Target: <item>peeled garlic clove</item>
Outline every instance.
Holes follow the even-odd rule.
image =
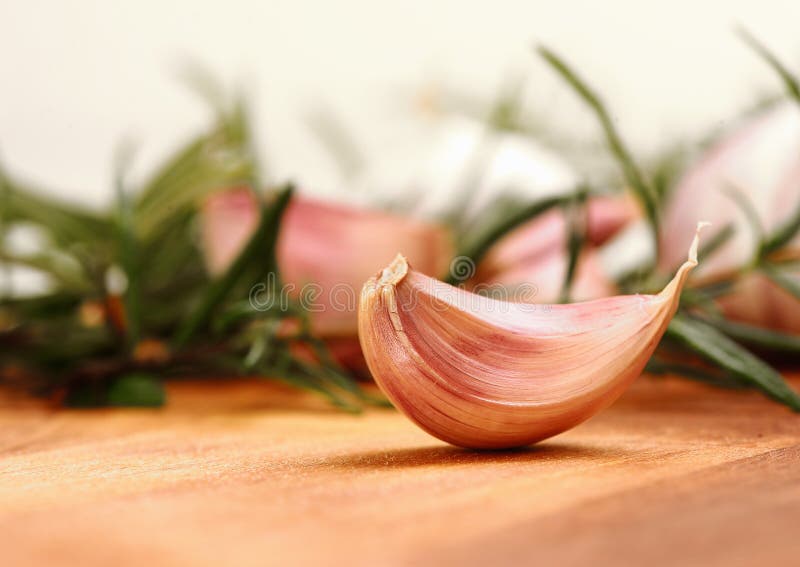
[[[687,260],[670,283],[657,295],[618,296],[577,304],[544,306],[499,301],[456,288],[412,270],[401,254],[362,288],[359,310],[359,338],[372,375],[394,405],[427,432],[449,443],[465,447],[491,449],[524,446],[552,436],[577,425],[613,402],[642,371],[678,306],[680,292],[690,270],[697,265],[696,254],[698,240],[696,235]]]

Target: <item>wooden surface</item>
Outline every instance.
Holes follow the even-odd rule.
[[[607,564],[668,565],[797,565],[800,560],[800,418],[752,393],[724,392],[677,381],[643,378],[613,407],[577,429],[527,450],[483,454],[449,447],[426,435],[392,410],[375,410],[359,417],[340,414],[265,383],[236,383],[228,387],[194,384],[172,386],[170,408],[163,410],[52,411],[36,403],[6,399],[0,403],[0,565],[208,565],[331,564],[488,565],[511,562],[545,565]]]

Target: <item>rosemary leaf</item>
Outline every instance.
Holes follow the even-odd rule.
[[[753,385],[770,397],[788,406],[794,411],[800,411],[800,397],[784,380],[776,370],[722,333],[712,325],[692,318],[682,313],[677,313],[667,328],[666,336],[682,344],[731,375]]]
[[[796,102],[800,103],[800,82],[777,57],[758,39],[754,35],[741,26],[738,30],[738,34],[749,47],[769,65],[774,69],[781,79],[787,92]]]
[[[764,241],[766,232],[762,224],[755,206],[745,192],[738,187],[732,184],[728,184],[723,193],[730,198],[733,202],[741,211],[747,220],[756,239],[759,244],[759,249]]]
[[[210,284],[201,299],[199,307],[193,311],[179,328],[173,339],[174,345],[179,348],[186,345],[196,332],[206,327],[211,317],[233,287],[237,284],[248,267],[254,262],[260,262],[262,275],[277,271],[275,256],[275,250],[282,216],[291,198],[293,187],[289,185],[279,193],[271,204],[262,204],[259,223],[246,245],[223,275]]]
[[[797,205],[792,215],[767,238],[762,243],[760,247],[760,256],[764,258],[782,248],[791,242],[800,231],[800,201],[799,199]]]
[[[789,274],[779,268],[767,263],[761,264],[761,271],[772,281],[777,285],[792,295],[800,301],[800,282]]]
[[[464,243],[457,256],[468,258],[475,266],[479,263],[491,247],[499,240],[510,232],[524,223],[531,220],[557,206],[568,203],[575,197],[571,195],[560,195],[539,200],[525,206],[514,200],[498,201],[494,208],[490,210],[473,224],[478,225],[471,231],[465,231]],[[450,273],[447,280],[451,284],[459,283],[457,274]]]
[[[50,196],[45,196],[30,188],[21,186],[0,171],[0,180],[4,187],[4,220],[10,224],[18,222],[30,223],[44,230],[53,243],[68,251],[75,243],[96,242],[111,235],[112,228],[109,222],[100,215],[74,204],[64,202]]]
[[[667,362],[652,358],[647,364],[644,371],[656,375],[676,375],[718,387],[736,389],[740,389],[750,387],[749,383],[733,376],[716,372],[694,365]]]
[[[123,300],[125,306],[126,338],[130,349],[139,341],[141,329],[141,300],[138,250],[139,246],[134,229],[134,208],[125,190],[121,171],[117,173],[116,185],[117,203],[116,220],[118,240],[118,256],[121,267],[127,279],[127,285],[124,293]]]
[[[800,354],[800,336],[780,332],[764,328],[728,320],[720,317],[705,320],[708,324],[712,325],[730,337],[745,343],[773,351]]]
[[[211,130],[191,141],[166,162],[141,191],[136,204],[137,232],[145,241],[159,241],[162,231],[171,224],[175,216],[195,206],[198,199],[215,190],[250,182],[254,176],[256,167],[254,155],[250,147],[250,138],[246,115],[242,106],[237,106],[226,113],[221,113],[217,122]]]
[[[568,303],[580,253],[585,243],[587,228],[587,212],[586,205],[587,193],[586,189],[580,189],[571,203],[564,206],[564,214],[567,221],[567,245],[568,263],[560,295],[560,303]]]
[[[603,129],[609,149],[619,164],[628,183],[639,200],[647,216],[651,229],[654,242],[658,243],[659,226],[657,197],[654,189],[648,184],[619,135],[608,112],[598,96],[592,90],[567,64],[563,59],[547,47],[539,46],[538,52],[562,78],[566,81],[593,111],[599,120]]]
[[[698,259],[701,263],[705,259],[711,256],[723,246],[732,238],[736,231],[735,223],[730,222],[719,229],[702,243],[698,251]]]

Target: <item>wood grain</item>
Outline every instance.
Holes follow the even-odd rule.
[[[673,380],[641,379],[616,405],[577,429],[526,450],[484,453],[452,448],[432,439],[392,410],[375,410],[356,417],[331,411],[318,401],[263,382],[235,382],[225,386],[195,383],[172,385],[170,406],[163,410],[54,411],[37,402],[4,397],[0,403],[0,565],[284,565],[288,564],[413,565],[482,565],[504,563],[555,565],[601,564],[696,565],[797,565],[800,551],[800,417],[752,393],[726,392]]]

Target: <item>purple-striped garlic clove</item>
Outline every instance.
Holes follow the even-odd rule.
[[[690,270],[697,265],[696,255],[698,239],[696,235],[686,260],[670,283],[657,295],[618,296],[575,304],[546,306],[502,301],[461,290],[413,270],[402,255],[363,286],[359,309],[359,337],[371,374],[392,403],[422,429],[448,443],[469,448],[496,449],[528,445],[569,430],[611,404],[641,372],[678,307],[681,290]]]

